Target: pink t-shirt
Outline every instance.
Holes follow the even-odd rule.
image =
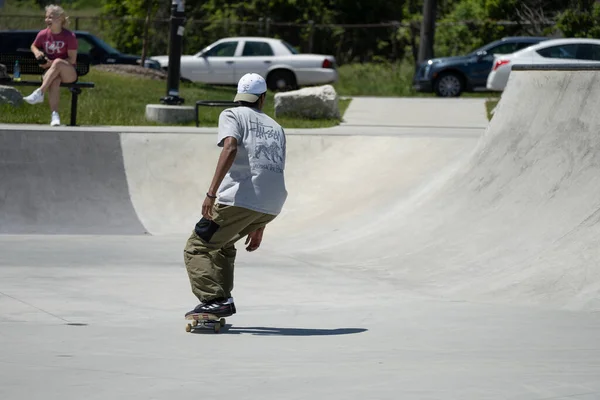
[[[68,50],[77,50],[78,44],[75,33],[68,30],[64,29],[59,33],[55,34],[51,32],[50,27],[39,32],[33,44],[46,54],[46,56],[50,61],[59,58],[64,59],[68,59]]]

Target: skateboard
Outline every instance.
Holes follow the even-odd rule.
[[[212,328],[215,333],[219,333],[220,329],[225,326],[226,321],[225,318],[221,318],[213,314],[205,313],[197,313],[186,316],[186,320],[192,320],[192,322],[187,324],[186,328],[186,332],[191,332],[193,329],[203,327]]]

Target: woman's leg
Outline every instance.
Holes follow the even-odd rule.
[[[55,78],[48,88],[48,98],[51,112],[58,112],[59,103],[60,95],[60,91],[61,77]]]
[[[70,83],[74,82],[77,78],[77,74],[74,67],[65,60],[61,59],[56,59],[46,73],[41,88],[42,93],[46,93],[46,92],[57,78],[59,78],[61,82]]]
[[[60,82],[71,83],[77,81],[77,74],[75,68],[65,60],[57,59],[52,62],[52,66],[48,69],[44,75],[41,87],[37,89],[30,95],[24,98],[25,101],[31,104],[43,103],[44,95],[49,89],[56,79]]]

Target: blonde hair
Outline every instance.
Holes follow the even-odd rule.
[[[66,14],[66,13],[62,7],[58,5],[51,4],[51,5],[46,6],[45,9],[46,13],[50,12],[52,16],[61,17],[62,27],[65,28],[69,25],[69,18]]]

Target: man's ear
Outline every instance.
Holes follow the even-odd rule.
[[[266,92],[262,94],[259,97],[259,101],[261,105],[265,105],[266,101]]]

